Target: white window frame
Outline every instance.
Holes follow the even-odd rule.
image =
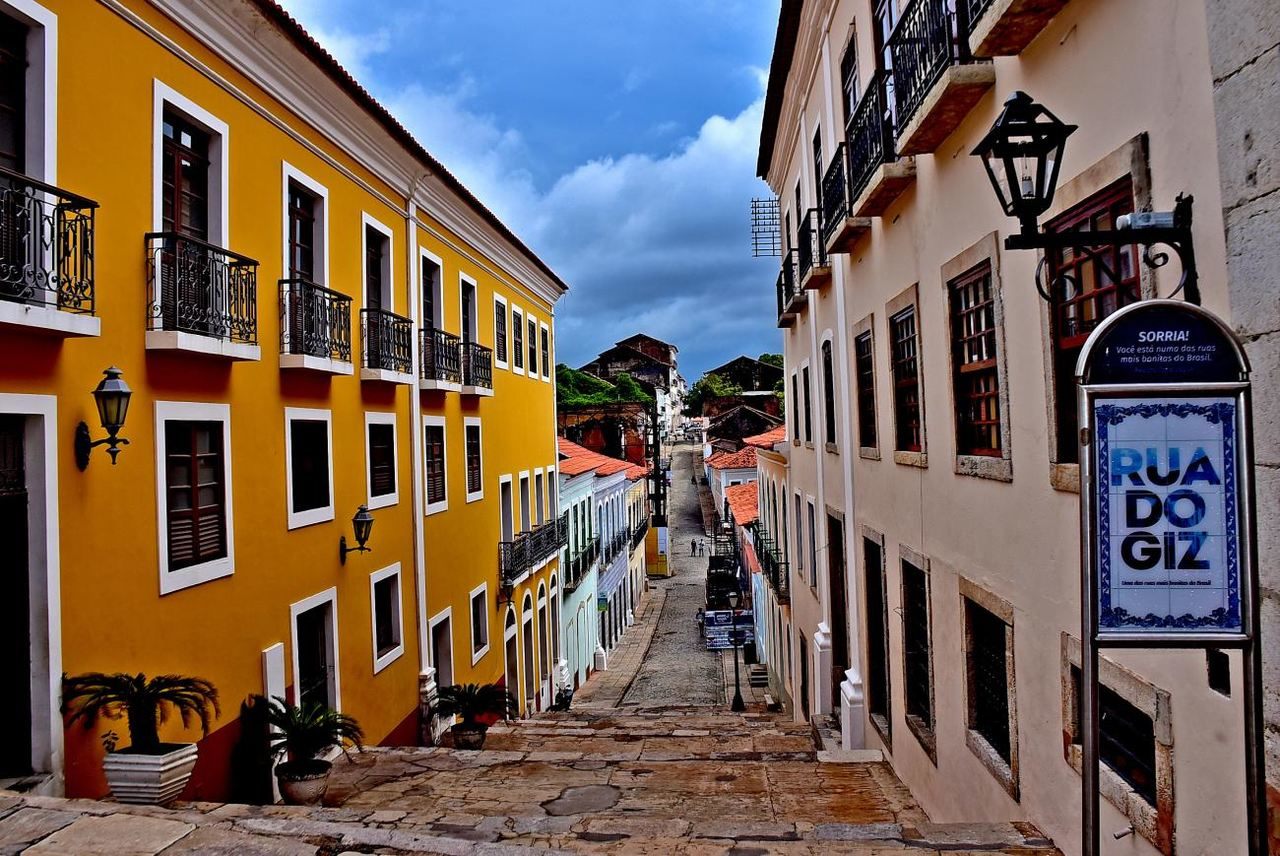
[[[231,429],[230,405],[223,403],[156,401],[154,411],[155,428],[156,498],[158,533],[158,558],[160,595],[164,595],[234,574],[234,530]],[[167,504],[167,473],[165,427],[166,421],[204,421],[221,422],[223,430],[223,459],[224,509],[226,533],[226,556],[175,571],[169,572]]]
[[[512,539],[519,531],[517,527],[518,522],[517,518],[518,506],[517,508],[516,486],[512,474],[502,474],[498,480],[499,488],[498,519],[500,539],[503,534],[502,529],[502,493],[501,489],[504,484],[511,485],[510,498],[510,508],[512,519]]]
[[[446,418],[442,416],[424,414],[422,418],[424,447],[423,456],[423,497],[425,502],[427,498],[426,480],[427,476],[426,468],[427,454],[426,427],[439,427],[443,433],[443,440],[442,447],[444,454],[443,466],[445,486],[445,499],[438,502],[425,504],[424,517],[447,511],[449,504],[450,489],[449,484],[449,475],[448,434]]]
[[[208,220],[210,228],[209,241],[214,245],[226,247],[229,241],[229,127],[225,122],[157,78],[153,78],[153,154],[152,173],[153,231],[163,230],[162,196],[163,192],[163,116],[166,105],[201,127],[211,135],[209,161],[214,174],[209,182],[209,205]]]
[[[315,218],[317,226],[316,239],[319,245],[319,251],[316,255],[317,269],[314,280],[315,284],[328,287],[330,268],[329,214],[330,208],[328,188],[285,160],[282,163],[282,199],[281,203],[282,221],[282,276],[288,276],[290,268],[289,247],[289,187],[291,180],[318,197],[320,204],[320,213]]]
[[[327,603],[330,607],[331,633],[329,641],[333,675],[331,686],[334,710],[341,711],[340,666],[339,658],[340,650],[337,593],[335,586],[311,596],[290,604],[291,664],[291,674],[294,702],[300,704],[300,669],[298,651],[297,619],[303,613]]]
[[[540,343],[537,341],[536,332],[538,328],[538,318],[530,311],[526,310],[525,317],[525,321],[526,325],[525,330],[525,360],[526,364],[525,368],[527,376],[532,379],[538,379],[538,367],[536,364],[537,360],[534,360],[535,365],[530,365],[528,350],[529,349],[528,332],[528,325],[533,323],[535,331],[534,342],[533,340],[534,353],[540,357]]]
[[[523,341],[528,327],[522,326],[520,335],[521,349],[520,360],[516,361],[514,352],[515,340],[515,319],[519,315],[521,325],[526,325],[526,316],[522,308],[512,302],[510,306],[511,339],[510,354],[510,371],[515,374],[526,375],[526,369],[525,365],[527,353],[527,344]]]
[[[12,17],[20,20],[29,27],[27,42],[28,66],[25,82],[26,108],[24,117],[26,164],[27,173],[50,184],[57,184],[57,70],[58,66],[57,37],[58,20],[56,14],[33,0],[0,0],[0,8]]]
[[[547,522],[548,516],[546,501],[546,479],[543,468],[536,468],[532,471],[531,482],[531,518],[534,526],[541,525]]]
[[[401,484],[397,416],[396,412],[387,412],[365,411],[365,449],[367,506],[370,510],[399,504],[399,493]],[[395,489],[392,493],[374,497],[372,490],[372,463],[370,451],[370,428],[374,425],[389,425],[393,428],[392,437],[393,463]]]
[[[492,641],[491,627],[488,622],[488,586],[487,582],[469,591],[468,599],[469,621],[471,636],[471,662],[473,666],[490,652]],[[478,595],[484,600],[484,613],[486,617],[485,636],[485,644],[480,648],[476,650],[476,628],[474,620],[474,603]]]
[[[332,411],[327,409],[286,407],[284,412],[286,500],[287,528],[291,530],[319,523],[331,521],[335,518],[334,487],[334,457],[332,419]],[[292,421],[323,421],[326,425],[329,493],[327,505],[318,508],[297,512],[293,512],[293,488],[292,481],[293,459],[291,425]]]
[[[403,600],[404,594],[401,567],[399,562],[370,574],[370,619],[373,666],[373,674],[377,674],[403,655],[405,651],[404,638]],[[395,578],[396,608],[394,615],[395,627],[398,644],[384,655],[379,656],[377,645],[377,613],[376,590],[377,584],[389,578]]]
[[[431,283],[420,281],[419,286],[424,292],[428,287],[432,289],[434,310],[436,316],[431,321],[436,329],[444,329],[443,275],[444,270],[443,259],[423,247],[419,247],[419,277],[421,281],[422,261],[429,261],[436,266],[438,275]],[[418,295],[420,306],[421,304],[422,293]],[[427,319],[423,318],[421,320],[424,326]]]
[[[544,363],[541,367],[541,377],[544,382],[550,382],[551,378],[551,373],[550,369],[553,361],[552,356],[550,330],[548,323],[539,322],[539,334],[546,337],[547,346]],[[542,358],[542,340],[540,339],[538,345],[538,349],[541,360]]]
[[[427,640],[431,656],[431,662],[438,679],[440,675],[440,665],[436,658],[436,653],[434,649],[434,628],[445,621],[449,621],[449,676],[452,683],[457,683],[457,676],[455,668],[455,658],[452,616],[452,607],[446,607],[429,619],[428,627]]]
[[[475,278],[459,270],[458,278],[459,314],[458,336],[460,340],[467,340],[470,333],[469,340],[473,342],[480,343],[479,332],[481,328],[479,317],[480,306],[478,282]],[[472,319],[473,331],[464,331],[462,327],[462,314],[463,298],[469,285],[472,290],[474,297],[472,304]]]
[[[509,369],[510,364],[511,322],[510,306],[505,298],[495,292],[493,296],[493,301],[495,305],[501,304],[503,313],[506,317],[506,332],[508,360],[498,360],[497,331],[495,327],[493,339],[494,361],[496,367],[502,369]],[[491,316],[491,321],[495,320],[495,316]]]
[[[395,312],[395,256],[394,233],[389,227],[366,212],[362,211],[360,237],[361,245],[360,262],[361,308],[367,308],[367,279],[363,262],[367,257],[367,228],[371,227],[386,237],[388,242],[387,251],[384,257],[384,265],[382,286],[384,301],[383,305],[388,311]]]
[[[484,468],[483,431],[480,417],[464,417],[463,449],[464,475],[464,485],[467,489],[466,494],[466,502],[470,503],[482,500],[484,496]],[[470,491],[466,476],[468,463],[467,458],[467,432],[473,425],[480,434],[480,489],[474,493]]]

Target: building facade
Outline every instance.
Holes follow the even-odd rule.
[[[20,688],[1,778],[34,775],[37,790],[95,797],[105,793],[98,733],[62,727],[59,677],[92,671],[194,675],[217,685],[223,712],[203,741],[186,798],[226,799],[245,787],[232,764],[240,738],[239,702],[254,693],[325,704],[357,717],[373,743],[412,744],[422,739],[422,702],[443,682],[503,680],[504,672],[544,684],[558,636],[546,617],[547,644],[508,660],[496,640],[513,605],[556,585],[560,530],[555,516],[554,305],[566,286],[270,0],[127,2],[0,1],[5,81],[0,327],[0,471],[17,596],[8,599],[7,685]],[[80,461],[79,422],[101,437],[90,389],[114,365],[132,389],[118,460],[97,448]],[[367,541],[358,542],[353,519],[363,505],[374,519]],[[161,729],[165,740],[199,740],[175,718]],[[517,502],[505,485],[528,472],[536,485]],[[501,545],[537,538],[516,562]],[[112,45],[112,72],[102,74],[101,46]]]
[[[783,4],[765,109],[759,168],[781,201],[783,258],[776,289],[784,341],[791,444],[782,507],[790,507],[789,541],[795,706],[817,717],[836,715],[845,747],[878,747],[935,820],[1029,818],[1070,854],[1079,848],[1079,475],[1073,363],[1086,336],[1108,313],[1135,300],[1174,296],[1180,271],[1148,265],[1137,248],[1075,255],[1006,251],[1000,238],[1017,227],[1003,215],[973,150],[1012,93],[1022,89],[1072,125],[1053,208],[1041,219],[1051,230],[1105,229],[1130,210],[1171,210],[1178,193],[1195,195],[1194,238],[1205,307],[1231,319],[1217,153],[1205,7],[1201,1],[808,0]],[[1240,695],[1207,678],[1205,652],[1106,652],[1102,662],[1104,833],[1132,828],[1133,853],[1195,853],[1242,849],[1245,822]],[[1237,682],[1236,655],[1223,655]]]

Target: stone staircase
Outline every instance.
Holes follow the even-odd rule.
[[[325,808],[192,804],[160,809],[16,795],[0,797],[0,853],[43,841],[33,852],[77,852],[73,843],[107,831],[89,829],[104,823],[133,824],[164,844],[155,848],[132,847],[128,852],[176,854],[211,852],[329,856],[346,852],[411,853],[501,853],[558,852],[692,854],[848,853],[869,856],[900,852],[920,856],[950,853],[1050,856],[1059,852],[1030,825],[1018,823],[932,824],[887,764],[880,760],[839,761],[815,747],[810,728],[764,713],[733,714],[711,706],[548,714],[492,727],[483,751],[467,752],[437,747],[372,749],[336,763]],[[111,831],[130,840],[123,827]],[[166,833],[156,838],[157,823]]]

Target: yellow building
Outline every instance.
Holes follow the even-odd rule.
[[[97,734],[62,726],[59,676],[90,671],[196,675],[218,685],[223,707],[185,796],[217,800],[247,786],[234,772],[241,701],[256,692],[324,702],[358,718],[372,743],[417,743],[422,733],[419,699],[442,682],[528,680],[537,706],[559,642],[553,625],[559,536],[555,510],[554,305],[566,286],[270,0],[0,0],[0,463],[0,529],[6,542],[0,676],[6,691],[0,779],[34,773],[40,790],[94,796],[104,793]],[[103,437],[91,389],[112,365],[133,390],[116,463],[99,447],[79,467],[78,424]],[[353,517],[363,504],[375,519],[364,551],[339,556],[339,538],[357,547]],[[528,629],[528,645],[503,645],[507,622]],[[163,739],[195,741],[201,734],[169,721]]]

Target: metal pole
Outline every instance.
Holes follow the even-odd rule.
[[[1243,521],[1247,558],[1242,564],[1247,577],[1248,613],[1244,616],[1250,639],[1242,650],[1244,689],[1246,795],[1249,827],[1249,856],[1267,856],[1269,849],[1267,792],[1265,766],[1262,653],[1261,649],[1260,602],[1260,587],[1257,569],[1257,530],[1253,465],[1252,410],[1251,391],[1247,388],[1237,400],[1240,406],[1238,421],[1244,446],[1238,459],[1241,463],[1241,511],[1246,515]]]
[[[733,646],[734,656],[735,693],[731,706],[731,710],[735,712],[741,712],[745,711],[745,704],[740,689],[738,648],[739,636],[736,627],[736,621],[737,615],[735,609],[733,618],[735,626],[731,631],[731,641]]]
[[[1094,529],[1093,525],[1094,487],[1091,398],[1078,383],[1078,423],[1081,427],[1080,438],[1081,588],[1081,696],[1080,700],[1082,807],[1082,856],[1098,856],[1100,851],[1098,746],[1099,740],[1097,618],[1095,611],[1093,553]]]

